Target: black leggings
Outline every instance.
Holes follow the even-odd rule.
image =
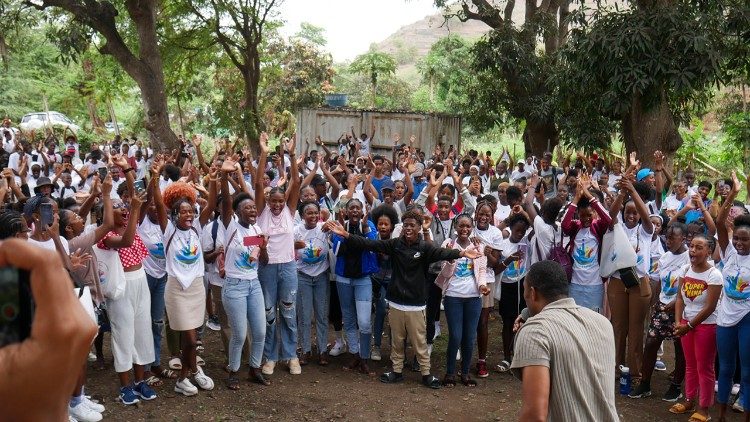
[[[342,313],[337,289],[336,280],[330,281],[331,287],[330,285],[329,314],[329,320],[333,327],[335,331],[342,331],[343,327],[342,317]]]
[[[429,284],[429,288],[428,299],[426,307],[426,328],[427,344],[433,344],[433,340],[435,333],[435,322],[440,320],[440,307],[443,291],[434,282],[437,277],[437,274],[428,273],[427,277],[427,281]]]

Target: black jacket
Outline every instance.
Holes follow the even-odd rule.
[[[372,240],[351,234],[346,241],[348,247],[361,249],[391,255],[392,277],[386,292],[386,299],[397,304],[408,306],[424,306],[427,301],[429,289],[426,278],[427,268],[433,262],[444,260],[454,260],[460,257],[460,250],[436,247],[432,243],[421,240],[413,244],[407,244],[401,237],[387,240]]]

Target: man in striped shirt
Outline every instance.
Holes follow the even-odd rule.
[[[578,306],[568,295],[568,284],[564,270],[558,263],[551,261],[540,261],[531,266],[524,280],[524,297],[528,306],[517,321],[518,332],[516,336],[512,366],[513,373],[523,381],[522,394],[523,403],[519,421],[619,421],[615,406],[615,348],[612,326],[605,317],[589,309]]]

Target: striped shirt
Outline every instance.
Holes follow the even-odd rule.
[[[551,385],[547,421],[619,421],[615,405],[615,348],[612,326],[605,317],[589,309],[577,306],[572,298],[564,298],[548,304],[540,313],[529,318],[516,335],[512,368],[514,375],[520,379],[525,366],[543,366],[549,368]]]

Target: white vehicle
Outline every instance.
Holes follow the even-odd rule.
[[[61,113],[54,111],[50,111],[48,120],[48,114],[44,112],[37,112],[24,115],[19,126],[25,132],[33,130],[37,131],[43,129],[48,126],[68,128],[75,133],[81,128],[71,121],[68,117]]]
[[[105,128],[108,133],[116,133],[115,126],[114,122],[109,121],[104,124]],[[120,133],[124,132],[125,129],[123,124],[118,122],[117,126],[119,129]]]

